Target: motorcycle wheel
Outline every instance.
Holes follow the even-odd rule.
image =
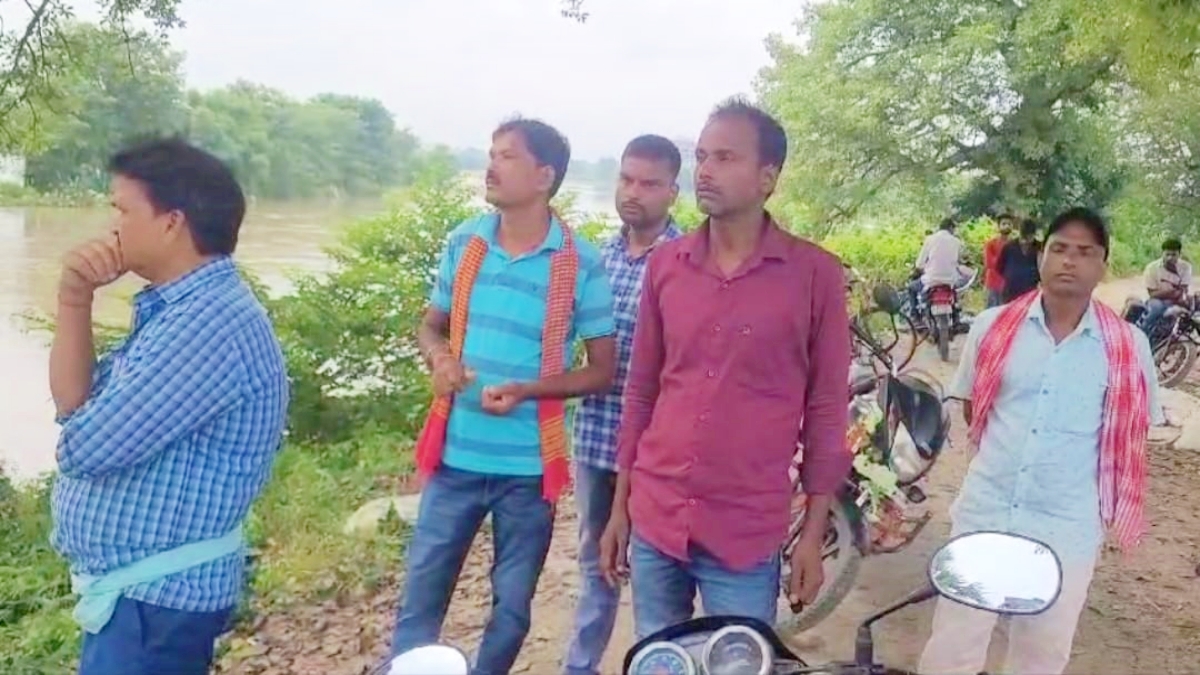
[[[937,349],[940,359],[944,362],[950,362],[950,333],[951,329],[949,317],[944,315],[938,315],[935,320],[935,329]]]
[[[787,595],[791,574],[789,554],[796,541],[804,516],[803,506],[793,511],[788,543],[781,557],[781,592],[778,602],[776,628],[781,637],[792,636],[812,628],[830,615],[853,588],[862,562],[863,554],[857,543],[856,528],[861,517],[857,512],[857,508],[849,496],[843,496],[835,501],[831,509],[829,523],[822,551],[824,582],[815,601],[802,609],[799,614],[793,613]]]
[[[1155,349],[1153,354],[1160,386],[1166,388],[1172,388],[1183,382],[1190,373],[1198,356],[1196,346],[1187,340],[1168,340]]]

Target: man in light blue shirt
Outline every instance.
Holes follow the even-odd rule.
[[[82,245],[66,257],[58,294],[57,324],[50,359],[50,385],[62,428],[57,451],[59,474],[53,491],[53,545],[69,560],[75,589],[82,595],[74,616],[85,630],[79,675],[206,675],[212,659],[215,639],[225,630],[244,584],[243,519],[267,480],[286,422],[288,384],[282,352],[266,313],[231,262],[245,208],[243,194],[229,169],[214,157],[179,140],[151,141],[116,154],[110,163],[115,220],[109,237]],[[151,282],[135,299],[130,336],[96,361],[91,324],[94,292],[128,271]]]
[[[519,119],[501,125],[493,135],[487,179],[487,198],[497,211],[470,219],[452,232],[441,260],[428,309],[418,330],[418,344],[432,372],[435,394],[452,400],[439,462],[423,490],[417,522],[408,553],[406,584],[392,642],[393,654],[437,641],[465,556],[486,516],[492,516],[495,556],[492,573],[493,607],[474,666],[475,675],[502,675],[510,671],[530,627],[532,598],[551,542],[555,506],[543,492],[544,461],[539,424],[539,400],[564,399],[605,391],[611,386],[614,367],[612,296],[600,251],[553,217],[548,203],[563,182],[570,154],[566,139],[557,130],[537,120]],[[569,235],[578,260],[565,345],[543,345],[546,322],[565,318],[548,316],[553,258],[566,249]],[[566,373],[542,374],[543,352],[566,347]],[[583,342],[588,364],[571,371],[571,347],[577,339]],[[452,334],[450,315],[465,311],[465,338]],[[480,241],[487,245],[481,261],[478,256]],[[451,340],[462,339],[460,355]]]
[[[1051,224],[1041,263],[1042,291],[1018,327],[978,450],[951,511],[954,535],[983,530],[1025,535],[1049,545],[1063,564],[1063,588],[1057,602],[1044,614],[1013,618],[1009,634],[1009,648],[1004,672],[1027,675],[1061,674],[1069,661],[1073,637],[1105,535],[1100,505],[1099,458],[1109,362],[1092,292],[1107,270],[1108,234],[1104,222],[1097,215],[1083,209],[1066,212]],[[918,671],[926,675],[954,675],[983,671],[996,615],[941,599],[935,613],[932,635]],[[977,318],[968,337],[950,395],[965,401],[965,416],[970,424],[978,354],[982,341],[1005,308],[989,309]],[[1144,333],[1131,330],[1147,391],[1150,423],[1164,424],[1153,359]]]

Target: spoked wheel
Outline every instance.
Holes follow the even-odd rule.
[[[1181,384],[1190,372],[1197,358],[1197,350],[1195,345],[1187,340],[1168,340],[1157,347],[1154,351],[1154,361],[1156,366],[1158,381],[1161,387],[1171,388]]]
[[[862,553],[855,541],[856,518],[857,509],[850,497],[844,496],[834,502],[822,550],[824,582],[816,600],[797,614],[793,613],[787,596],[791,574],[789,556],[796,542],[804,517],[804,505],[793,509],[792,523],[787,544],[781,557],[781,592],[778,604],[776,627],[781,636],[791,636],[811,628],[830,615],[853,588],[862,560]]]

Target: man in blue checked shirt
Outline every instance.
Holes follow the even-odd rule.
[[[282,353],[267,315],[231,262],[245,208],[244,196],[229,169],[214,157],[177,139],[151,141],[117,153],[110,161],[112,206],[117,210],[109,236],[82,245],[66,256],[58,293],[57,323],[50,359],[50,385],[62,429],[57,451],[59,474],[53,493],[53,544],[70,562],[73,586],[81,598],[73,614],[84,630],[79,675],[205,675],[212,661],[215,639],[224,631],[243,587],[244,563],[241,523],[268,478],[284,429],[289,387]],[[135,296],[131,332],[123,343],[97,360],[93,351],[92,312],[94,292],[130,271],[151,283]]]
[[[668,213],[678,194],[677,178],[682,164],[679,149],[667,138],[649,134],[630,141],[622,156],[615,206],[622,221],[622,229],[601,248],[613,290],[617,351],[617,374],[611,391],[583,399],[574,419],[574,444],[577,507],[579,518],[579,557],[583,581],[576,617],[576,623],[565,664],[566,675],[596,675],[611,636],[618,606],[620,590],[609,585],[601,575],[599,564],[599,542],[610,517],[616,479],[616,433],[622,410],[621,393],[628,373],[636,319],[646,261],[656,245],[681,235]]]

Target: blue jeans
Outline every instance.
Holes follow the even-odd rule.
[[[207,675],[213,659],[215,640],[227,630],[233,608],[215,612],[188,612],[161,607],[123,597],[118,602],[110,622],[97,634],[84,633],[78,675],[87,675]]]
[[[494,561],[490,574],[493,595],[492,610],[481,641],[473,674],[478,675],[502,675],[508,673],[517,657],[530,628],[533,595],[550,546],[554,517],[549,503],[543,498],[541,477],[506,476],[475,473],[443,466],[433,475],[422,493],[416,527],[408,551],[406,580],[391,647],[393,656],[416,647],[437,642],[461,569],[473,541],[488,512],[492,514]]]
[[[778,553],[747,570],[732,570],[724,566],[708,553],[694,546],[689,551],[690,562],[677,561],[658,551],[635,534],[631,539],[630,561],[635,631],[638,641],[665,628],[692,618],[696,593],[698,589],[706,615],[731,615],[756,618],[770,625],[775,623],[780,587],[780,559]]]
[[[1140,325],[1143,330],[1148,333],[1153,326],[1159,321],[1171,306],[1171,303],[1158,298],[1150,298],[1146,304],[1146,311],[1141,320]]]
[[[610,586],[601,575],[599,567],[599,542],[611,513],[616,481],[616,472],[576,463],[575,491],[579,524],[579,558],[581,577],[581,586],[576,613],[574,633],[569,646],[564,671],[569,675],[596,675],[614,628],[621,592]]]

